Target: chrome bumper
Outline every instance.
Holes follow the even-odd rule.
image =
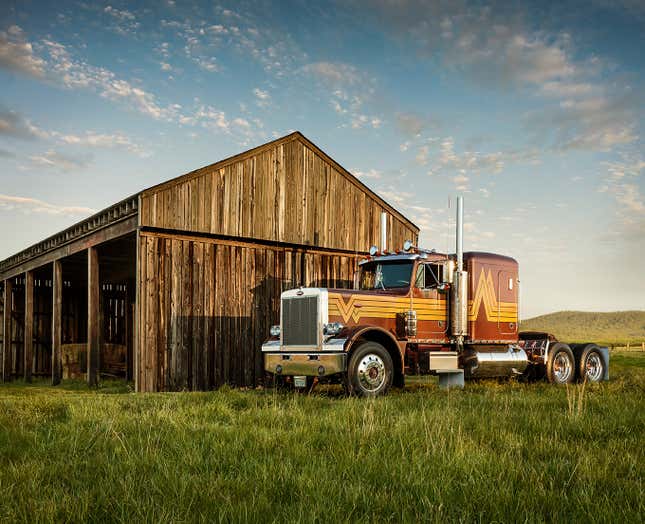
[[[317,376],[327,376],[346,371],[346,353],[317,353],[313,354],[293,353],[264,353],[264,369],[268,372],[280,375]]]

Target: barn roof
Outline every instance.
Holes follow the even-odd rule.
[[[209,170],[218,169],[252,156],[282,143],[298,140],[314,151],[330,164],[344,177],[362,191],[367,194],[391,214],[418,232],[418,227],[317,146],[301,133],[297,131],[290,134],[243,152],[145,189],[49,237],[11,256],[0,262],[0,278],[7,278],[8,274],[14,275],[18,267],[32,260],[57,251],[75,242],[77,246],[79,241],[116,224],[122,224],[120,231],[127,234],[129,228],[136,229],[136,217],[138,213],[140,197],[163,189],[198,176]]]

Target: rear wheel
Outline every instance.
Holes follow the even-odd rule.
[[[354,351],[350,357],[346,380],[346,389],[349,394],[365,397],[374,397],[386,394],[393,382],[393,364],[391,356],[382,345],[375,342],[365,342]]]
[[[578,369],[580,381],[585,382],[598,382],[604,379],[606,368],[606,364],[598,346],[595,344],[587,344],[584,348],[580,356],[579,367]]]
[[[553,344],[549,349],[546,373],[548,381],[555,384],[561,384],[572,383],[575,378],[575,362],[573,354],[568,344],[558,343]]]

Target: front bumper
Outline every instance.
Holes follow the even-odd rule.
[[[264,369],[268,372],[280,375],[296,376],[327,376],[332,375],[346,371],[346,365],[347,353],[286,353],[282,352],[280,353],[264,353]]]

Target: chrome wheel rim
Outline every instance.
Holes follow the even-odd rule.
[[[362,358],[358,365],[358,376],[361,387],[366,391],[373,392],[378,390],[384,384],[386,377],[385,365],[382,359],[376,354],[368,354]]]
[[[595,382],[600,380],[603,373],[603,364],[600,356],[598,353],[592,352],[587,356],[585,364],[585,368],[586,376],[587,380],[591,382]]]
[[[553,373],[556,381],[562,383],[567,382],[572,372],[572,364],[570,359],[565,352],[560,352],[554,357],[553,368]]]

